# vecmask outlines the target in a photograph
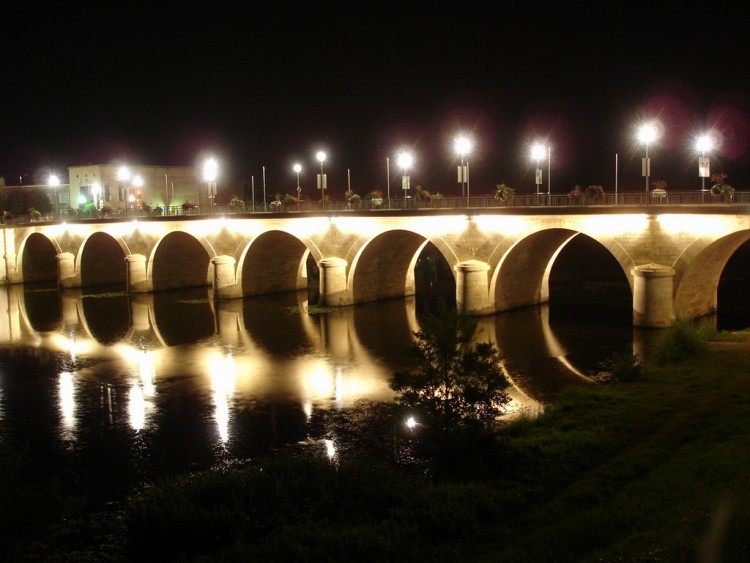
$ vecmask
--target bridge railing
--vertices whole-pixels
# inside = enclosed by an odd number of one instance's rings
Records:
[[[337,212],[424,209],[477,209],[506,208],[618,206],[651,206],[670,205],[693,206],[728,205],[750,205],[750,191],[735,191],[731,197],[713,195],[708,191],[694,190],[690,191],[669,191],[664,197],[658,198],[644,192],[605,193],[603,198],[589,199],[584,197],[572,198],[565,194],[519,194],[506,201],[497,199],[492,195],[475,195],[468,197],[396,198],[384,198],[380,205],[370,199],[362,199],[354,204],[344,201],[321,201],[305,200],[291,204],[273,205],[269,202],[246,202],[244,209],[222,205],[184,210],[179,206],[160,208],[158,213],[136,209],[116,209],[107,215],[86,213],[72,210],[63,215],[50,214],[40,217],[25,215],[14,217],[3,217],[2,223],[21,223],[114,218],[198,215],[242,213],[285,213],[331,211]]]

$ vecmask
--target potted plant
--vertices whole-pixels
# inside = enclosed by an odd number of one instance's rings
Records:
[[[41,217],[41,212],[35,208],[33,207],[29,209],[29,214],[32,221],[38,221]]]
[[[603,187],[599,185],[589,185],[584,191],[584,195],[587,201],[590,202],[603,201],[605,197],[605,193]]]
[[[430,192],[424,189],[421,185],[417,185],[416,188],[415,196],[417,200],[431,201],[433,196]]]
[[[271,201],[269,205],[272,210],[280,210],[283,204],[281,198],[281,194],[277,193],[275,196],[274,200]]]
[[[711,178],[714,183],[710,189],[710,193],[715,196],[723,196],[725,200],[731,201],[735,190],[734,187],[727,183],[726,180],[729,177],[724,173],[716,173]]]
[[[239,211],[243,210],[245,206],[245,202],[237,195],[233,195],[229,203],[229,205],[232,211]]]
[[[286,192],[281,198],[281,202],[284,208],[288,209],[298,204],[297,198],[292,195]]]
[[[658,180],[652,183],[651,198],[661,201],[666,197],[667,193],[666,189],[668,184],[663,180]]]
[[[512,200],[515,195],[515,189],[514,189],[502,183],[496,186],[496,190],[494,196],[496,200],[506,203]]]
[[[359,205],[361,199],[360,195],[351,190],[346,192],[346,196],[347,204],[351,207],[357,208]]]
[[[581,190],[579,185],[575,185],[572,190],[567,193],[568,200],[574,203],[580,202],[583,199],[584,195],[583,191]]]
[[[188,213],[194,213],[197,207],[195,203],[190,202],[186,201],[182,205],[183,212],[187,214]]]
[[[370,197],[371,201],[373,207],[380,207],[383,203],[382,192],[379,190],[374,190],[370,193]]]

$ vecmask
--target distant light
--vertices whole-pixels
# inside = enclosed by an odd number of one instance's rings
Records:
[[[327,156],[325,152],[321,151],[318,151],[316,155],[317,160],[322,163],[326,160]]]
[[[416,427],[417,422],[413,416],[410,416],[406,421],[406,426],[411,429],[412,428]]]
[[[212,182],[216,180],[218,173],[218,163],[215,158],[211,157],[206,160],[203,167],[203,176],[204,180],[208,182]]]
[[[293,167],[294,173],[295,171],[298,175],[300,173],[302,168],[300,164],[295,164]]]
[[[404,170],[409,170],[412,166],[414,161],[413,156],[409,153],[403,152],[398,155],[397,160],[398,166]]]
[[[472,147],[472,143],[466,136],[461,136],[455,139],[454,148],[457,155],[462,157],[466,155],[471,151]]]
[[[131,175],[130,171],[128,167],[123,165],[124,166],[120,166],[117,173],[117,177],[118,181],[125,182],[129,180]]]
[[[639,142],[647,145],[653,143],[656,139],[657,135],[657,131],[656,126],[652,123],[647,123],[640,126],[637,133],[637,137]]]
[[[705,134],[698,137],[696,141],[695,147],[697,151],[701,153],[710,152],[714,147],[713,138]]]
[[[537,143],[531,147],[531,156],[532,160],[536,161],[540,161],[545,159],[547,152],[547,148],[541,144]]]
[[[138,188],[142,187],[144,183],[143,179],[140,175],[136,175],[133,179],[133,185]]]
[[[56,187],[60,185],[60,181],[57,175],[52,173],[49,177],[48,181],[48,185],[52,187]]]

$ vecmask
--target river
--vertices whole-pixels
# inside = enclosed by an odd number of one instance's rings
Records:
[[[93,500],[117,501],[142,484],[163,476],[256,458],[278,449],[302,447],[320,451],[333,459],[356,455],[361,444],[382,441],[386,452],[391,429],[378,425],[375,406],[393,401],[389,385],[393,372],[407,366],[407,351],[430,299],[419,296],[334,309],[316,308],[307,291],[223,302],[213,301],[210,288],[130,296],[120,291],[83,292],[42,286],[0,288],[0,437],[5,446],[26,451],[36,472],[57,475],[73,486],[88,490]],[[645,356],[660,331],[635,329],[631,326],[629,301],[606,296],[592,307],[581,301],[555,303],[556,288],[550,303],[478,319],[478,339],[495,343],[502,357],[502,366],[512,385],[508,418],[520,412],[537,413],[553,403],[561,391],[573,385],[592,385],[606,379],[613,353],[630,349]],[[746,316],[732,319],[735,325],[748,320]]]

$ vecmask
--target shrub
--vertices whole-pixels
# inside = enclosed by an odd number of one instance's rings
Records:
[[[653,362],[660,367],[668,364],[678,362],[703,352],[707,349],[707,336],[704,330],[695,327],[688,321],[679,318],[672,326],[665,330],[657,342],[651,355]]]
[[[491,342],[475,342],[474,337],[477,327],[476,321],[447,307],[441,300],[435,313],[427,316],[423,324],[423,330],[414,332],[417,341],[412,348],[413,369],[396,373],[390,386],[396,393],[396,403],[400,406],[417,410],[426,418],[431,429],[441,438],[465,434],[466,429],[470,431],[489,429],[504,412],[505,407],[510,400],[507,389],[510,385],[499,365],[500,354]]]
[[[584,192],[586,199],[591,200],[603,200],[605,197],[605,193],[603,188],[599,185],[589,185]]]
[[[638,379],[642,374],[643,367],[640,361],[639,356],[630,350],[620,352],[614,352],[612,360],[612,377],[615,381],[628,382]]]
[[[501,201],[506,202],[511,200],[515,195],[515,189],[506,185],[502,183],[496,186],[495,199]]]

